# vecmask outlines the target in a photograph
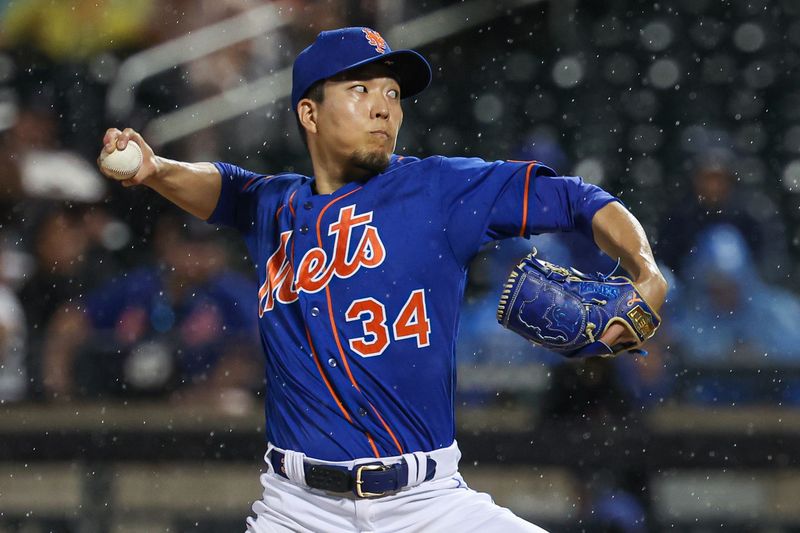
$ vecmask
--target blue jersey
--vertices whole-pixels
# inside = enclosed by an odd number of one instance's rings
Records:
[[[336,461],[432,450],[450,445],[454,441],[455,343],[468,263],[481,246],[491,240],[543,232],[579,230],[590,236],[592,215],[615,197],[577,178],[557,176],[550,168],[536,162],[488,162],[478,159],[433,157],[425,159],[393,156],[388,169],[364,182],[351,182],[329,195],[314,194],[313,179],[295,174],[259,175],[228,164],[216,163],[222,177],[222,192],[209,222],[231,225],[243,234],[258,271],[258,312],[261,337],[267,360],[266,432],[268,440],[280,448],[301,451],[313,458]]]

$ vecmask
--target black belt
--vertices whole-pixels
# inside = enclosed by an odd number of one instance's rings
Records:
[[[338,466],[313,464],[304,461],[305,483],[310,487],[331,492],[342,493],[353,492],[357,497],[364,498],[380,497],[395,492],[408,485],[408,465],[404,459],[397,463],[389,465],[378,463],[359,464],[351,468]],[[283,477],[287,478],[284,462],[285,454],[273,449],[270,454],[270,461],[275,472]],[[427,467],[425,481],[432,479],[435,473],[436,462],[426,455]]]

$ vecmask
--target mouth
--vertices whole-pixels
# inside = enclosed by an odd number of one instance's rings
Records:
[[[370,132],[371,137],[372,136],[376,136],[385,140],[389,140],[390,138],[389,133],[384,130],[374,130]]]

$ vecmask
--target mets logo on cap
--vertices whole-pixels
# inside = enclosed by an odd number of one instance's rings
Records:
[[[363,34],[364,32],[366,38],[370,45],[374,47],[378,53],[383,54],[385,53],[387,46],[386,42],[383,38],[377,31],[367,28],[362,28]]]

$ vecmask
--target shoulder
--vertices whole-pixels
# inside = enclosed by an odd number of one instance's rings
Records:
[[[389,174],[393,172],[407,172],[423,174],[429,176],[433,173],[445,178],[449,176],[466,177],[492,173],[498,171],[509,175],[522,169],[525,174],[532,176],[545,176],[554,177],[559,176],[553,169],[539,161],[528,161],[502,160],[488,161],[479,157],[450,157],[435,155],[423,158],[408,156],[393,155],[389,166],[383,174]]]
[[[499,171],[506,174],[510,174],[523,169],[526,175],[535,176],[547,176],[554,177],[559,175],[553,169],[539,161],[533,160],[528,161],[514,160],[500,160],[488,161],[479,157],[452,157],[436,156],[444,174],[450,173],[455,175],[492,172]]]
[[[285,188],[290,186],[295,183],[301,183],[305,180],[310,180],[307,176],[289,172],[270,174],[265,174],[251,171],[230,163],[216,161],[214,164],[222,176],[223,181],[230,182],[238,187],[241,192],[250,192],[264,188],[273,189]]]
[[[242,192],[259,190],[257,191],[281,192],[310,180],[307,176],[293,173],[280,173],[269,175],[254,175],[252,178],[242,185]]]
[[[386,174],[398,171],[427,171],[433,166],[438,166],[440,157],[436,156],[423,158],[419,158],[414,156],[407,156],[392,154],[389,166],[382,174]]]

